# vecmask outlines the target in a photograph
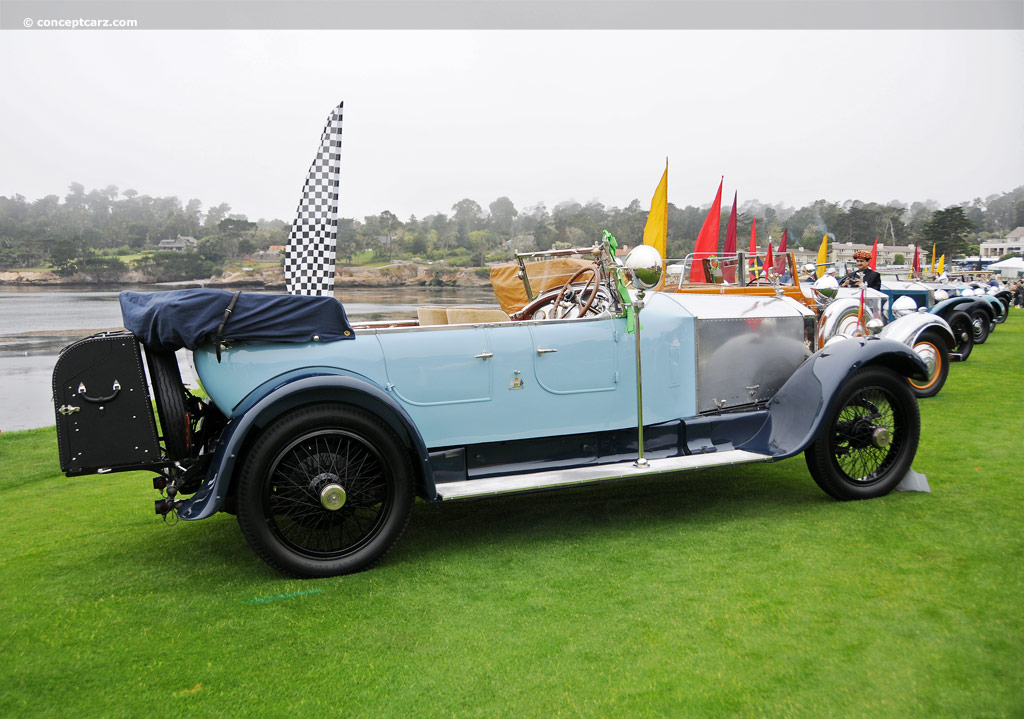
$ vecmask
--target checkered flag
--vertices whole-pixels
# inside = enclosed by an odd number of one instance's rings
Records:
[[[340,170],[343,106],[342,102],[330,114],[324,129],[319,150],[309,170],[291,230],[285,256],[284,271],[288,293],[302,295],[333,295],[337,235],[339,174]]]

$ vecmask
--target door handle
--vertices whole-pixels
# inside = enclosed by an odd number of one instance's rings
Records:
[[[483,359],[485,360],[493,356],[493,355],[494,354],[489,352],[485,350],[480,353],[481,354],[475,355],[475,358]]]
[[[552,349],[542,348],[538,346],[537,350],[537,354],[540,355],[548,353],[554,353],[558,351],[557,349]]]

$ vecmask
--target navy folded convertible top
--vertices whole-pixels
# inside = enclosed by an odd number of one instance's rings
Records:
[[[183,347],[194,349],[207,342],[225,340],[300,343],[315,341],[329,342],[356,338],[342,305],[332,297],[251,293],[236,293],[214,289],[188,289],[148,293],[122,291],[119,296],[124,326],[150,348],[162,351],[173,351]]]

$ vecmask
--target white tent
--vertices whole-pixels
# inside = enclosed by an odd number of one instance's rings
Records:
[[[986,269],[997,272],[1003,277],[1017,277],[1024,273],[1024,258],[1020,257],[1013,257],[1005,260],[993,263],[987,266]]]

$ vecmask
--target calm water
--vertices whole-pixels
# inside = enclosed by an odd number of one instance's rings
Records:
[[[121,327],[122,323],[116,290],[59,290],[0,286],[0,432],[54,425],[54,414],[51,402],[51,374],[61,347],[90,332]],[[415,317],[416,306],[426,304],[465,304],[498,306],[491,289],[444,288],[432,289],[418,288],[360,289],[339,290],[337,294],[352,321]],[[188,383],[193,375],[181,351],[183,377]]]

